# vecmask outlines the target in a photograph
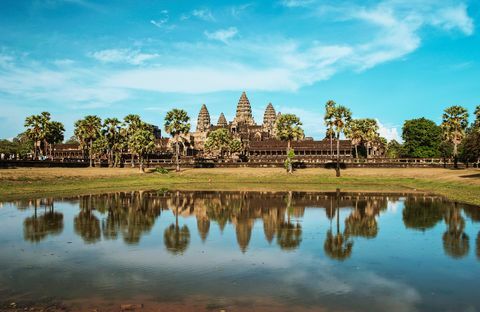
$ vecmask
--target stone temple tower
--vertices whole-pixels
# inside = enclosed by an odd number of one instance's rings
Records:
[[[255,122],[253,118],[251,106],[245,92],[243,92],[239,100],[236,111],[236,116],[233,120],[234,124],[238,124],[243,123],[247,125],[255,125]]]
[[[203,104],[199,113],[197,121],[196,131],[199,132],[205,132],[209,130],[211,125],[211,122],[209,113],[207,108],[205,104]]]
[[[224,112],[222,112],[219,117],[218,119],[217,126],[226,127],[228,124],[226,119],[223,113]]]
[[[272,128],[277,118],[275,110],[272,104],[270,102],[266,107],[263,119],[263,126],[266,128]]]

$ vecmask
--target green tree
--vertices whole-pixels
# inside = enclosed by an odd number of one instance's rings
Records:
[[[0,154],[11,155],[15,154],[15,144],[9,140],[3,139],[1,140],[0,141]]]
[[[238,153],[242,152],[243,148],[243,146],[242,142],[238,139],[232,139],[229,144],[228,149],[230,154],[234,153]]]
[[[110,167],[115,167],[119,165],[119,161],[120,155],[124,147],[124,137],[122,134],[122,123],[116,118],[106,118],[103,124],[104,129],[103,134],[106,138],[108,150],[107,154],[108,156],[108,162]]]
[[[440,147],[442,140],[441,128],[432,121],[425,118],[418,118],[420,119],[405,120],[402,130],[402,137],[404,141],[403,147],[404,155],[407,157],[419,158],[438,157],[440,156]]]
[[[334,134],[333,123],[334,119],[333,114],[335,110],[336,104],[333,100],[326,101],[325,108],[324,123],[326,127],[326,137],[328,137],[330,141],[330,155],[333,155],[333,140],[335,133]]]
[[[141,120],[140,115],[130,114],[124,117],[124,122],[126,126],[126,130],[127,142],[129,139],[137,129],[141,127],[143,122]],[[135,154],[130,151],[131,155],[131,165],[132,169],[135,166],[134,161]]]
[[[96,139],[101,135],[101,119],[97,116],[93,115],[89,115],[82,119],[75,122],[75,128],[74,132],[80,143],[82,148],[87,148],[89,152],[89,164],[91,168],[93,165],[93,144]]]
[[[387,157],[390,158],[398,158],[402,156],[403,152],[403,148],[402,144],[401,144],[395,140],[391,140],[387,145]]]
[[[148,126],[144,125],[143,127],[139,128],[130,136],[129,141],[129,146],[132,152],[132,153],[136,154],[139,160],[139,167],[141,172],[144,172],[144,164],[145,158],[148,154],[153,152],[155,148],[155,138],[152,131]]]
[[[48,144],[50,148],[50,154],[53,159],[54,145],[57,144],[62,143],[64,139],[64,133],[65,129],[63,124],[61,122],[55,121],[51,121],[47,126],[47,130],[46,141]]]
[[[367,153],[367,158],[371,157],[373,145],[376,140],[377,140],[379,136],[378,132],[379,128],[377,121],[375,119],[367,118],[362,120],[362,124],[363,140],[364,141]]]
[[[473,124],[472,129],[477,132],[480,132],[480,105],[478,105],[475,110],[474,112],[475,116],[475,120]]]
[[[359,119],[352,119],[348,124],[346,129],[345,130],[345,136],[349,139],[350,139],[355,149],[355,157],[358,158],[359,156],[358,150],[358,146],[361,144],[364,137],[363,128],[363,121],[365,120]]]
[[[189,121],[190,119],[186,111],[179,109],[173,109],[166,114],[165,121],[165,131],[172,136],[174,140],[175,146],[176,171],[178,172],[180,171],[179,156],[180,151],[179,146],[180,141],[181,137],[187,135],[190,130],[190,125]]]
[[[454,167],[458,169],[458,145],[461,143],[465,136],[465,131],[468,125],[468,113],[466,109],[460,106],[451,106],[444,110],[442,125],[443,134],[444,140],[453,144]]]
[[[475,162],[480,163],[480,131],[471,131],[465,138],[462,143],[461,154],[461,159],[466,162]]]
[[[15,154],[22,159],[27,157],[29,154],[34,148],[34,144],[32,140],[27,136],[25,132],[18,134],[13,140],[13,145],[15,149]]]
[[[50,118],[50,113],[46,112],[43,112],[39,115],[32,115],[26,118],[24,125],[26,129],[25,133],[34,143],[34,159],[37,159],[39,154],[42,156],[46,156],[46,141],[49,129]],[[41,147],[43,142],[43,148]]]
[[[206,141],[205,142],[205,150],[219,155],[222,159],[224,157],[224,153],[229,150],[230,145],[232,140],[232,138],[228,130],[224,128],[220,128],[209,133]]]
[[[302,127],[301,129],[302,124],[297,116],[293,114],[283,114],[279,116],[276,122],[276,134],[277,138],[283,141],[287,141],[287,156],[291,149],[291,142],[294,140],[299,140],[304,137],[304,133]],[[290,161],[287,167],[287,173],[293,173],[293,167]],[[288,156],[287,159],[288,162]]]
[[[340,177],[340,135],[344,132],[351,120],[351,111],[344,106],[340,105],[334,109],[333,118],[333,128],[335,132],[336,137],[337,151],[336,174],[337,177]]]

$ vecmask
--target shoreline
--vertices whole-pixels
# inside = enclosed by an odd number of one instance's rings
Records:
[[[322,169],[300,169],[290,176],[282,169],[275,168],[193,169],[184,169],[179,173],[171,172],[167,174],[153,173],[139,173],[138,169],[124,168],[19,168],[17,169],[0,169],[0,201],[30,198],[70,196],[105,193],[118,191],[158,190],[167,189],[171,190],[226,191],[285,191],[332,192],[339,188],[341,192],[377,193],[420,193],[443,196],[451,200],[469,204],[480,205],[480,169],[468,169],[460,170],[428,168],[420,169],[401,168],[397,169],[379,169],[363,168],[342,170],[342,178],[336,178],[334,170]]]

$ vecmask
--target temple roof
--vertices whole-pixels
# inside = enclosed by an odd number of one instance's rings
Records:
[[[201,132],[205,131],[209,129],[211,124],[210,117],[208,110],[205,104],[203,104],[199,113],[197,121],[197,125],[196,130],[197,132]]]
[[[217,126],[227,126],[228,124],[226,119],[223,113],[224,112],[222,112],[219,117],[218,119]]]

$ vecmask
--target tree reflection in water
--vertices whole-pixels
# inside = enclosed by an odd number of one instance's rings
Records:
[[[360,194],[337,193],[309,193],[291,192],[285,193],[263,192],[213,192],[175,191],[150,192],[136,191],[84,196],[60,200],[73,204],[78,204],[80,209],[73,219],[74,231],[87,243],[96,243],[102,239],[111,240],[122,239],[127,244],[138,244],[143,236],[151,231],[162,210],[172,210],[176,221],[165,228],[163,237],[166,250],[176,255],[185,253],[189,246],[192,234],[186,224],[181,225],[182,219],[193,215],[196,219],[197,232],[203,243],[207,243],[211,228],[217,224],[222,234],[227,225],[233,227],[238,247],[242,253],[246,253],[252,240],[252,233],[257,220],[262,221],[264,239],[270,244],[274,242],[283,251],[295,251],[302,243],[303,230],[300,222],[303,218],[306,207],[322,207],[330,221],[330,227],[325,234],[324,247],[325,254],[332,259],[343,261],[352,255],[354,238],[374,239],[378,236],[379,228],[378,217],[386,210],[389,197]],[[414,230],[427,231],[442,224],[441,219],[445,221],[446,230],[442,237],[445,254],[455,259],[465,257],[469,251],[469,238],[465,231],[465,216],[476,222],[480,222],[480,209],[474,206],[456,205],[437,197],[422,196],[406,196],[402,216],[405,228]],[[26,218],[23,223],[24,237],[26,241],[37,243],[49,236],[62,233],[64,225],[63,214],[53,209],[53,199],[40,199],[38,200],[23,200],[15,203],[19,210],[35,209],[33,215]],[[349,214],[344,220],[344,230],[341,231],[340,209],[349,209]],[[475,239],[475,255],[480,261],[480,232]],[[336,221],[336,227],[331,225]]]
[[[291,214],[294,213],[294,208],[292,205],[292,192],[288,192],[286,203],[287,217],[287,222],[280,222],[278,227],[277,236],[277,242],[282,250],[293,250],[297,248],[300,244],[302,240],[302,230],[301,226],[297,221],[294,225],[291,221]]]
[[[469,249],[469,239],[468,235],[464,231],[465,225],[465,221],[456,203],[454,205],[447,208],[445,215],[445,222],[447,226],[447,231],[443,235],[443,244],[445,253],[450,256],[454,258],[461,258],[465,257],[468,253]]]
[[[58,235],[62,233],[64,225],[63,224],[63,214],[58,212],[54,211],[54,202],[52,198],[48,199],[44,199],[40,201],[34,201],[34,212],[33,216],[25,218],[23,225],[24,235],[24,239],[31,242],[37,243],[41,241],[50,235]],[[37,210],[39,205],[44,207],[44,211],[39,216]]]
[[[167,250],[171,253],[175,255],[182,254],[186,251],[190,242],[190,232],[186,224],[180,227],[178,222],[179,206],[185,207],[186,200],[181,201],[181,197],[179,192],[176,192],[173,199],[173,203],[175,207],[175,223],[166,228],[164,232],[164,243]]]
[[[339,207],[339,203],[340,197],[338,189],[335,195],[336,211],[336,233],[334,236],[331,226],[331,221],[330,224],[330,228],[327,232],[326,237],[324,244],[324,250],[326,255],[332,259],[343,261],[350,257],[352,253],[353,242],[346,233],[340,233]]]

